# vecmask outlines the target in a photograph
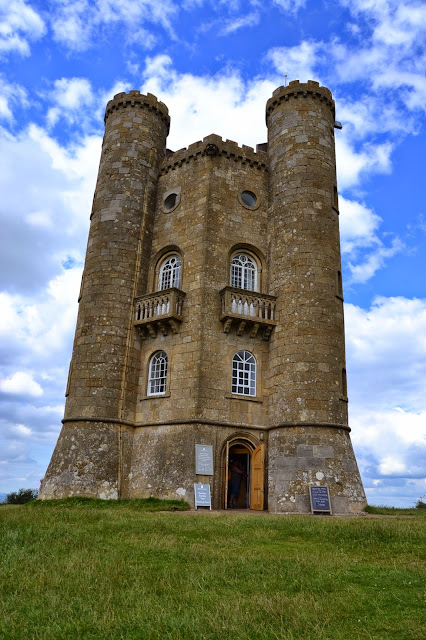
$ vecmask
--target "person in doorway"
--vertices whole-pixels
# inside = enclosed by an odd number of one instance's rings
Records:
[[[232,459],[230,467],[230,481],[231,485],[230,508],[237,508],[237,502],[240,490],[241,483],[244,473],[244,472],[239,461],[233,460]]]

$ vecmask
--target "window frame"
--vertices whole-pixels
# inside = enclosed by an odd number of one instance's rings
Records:
[[[180,289],[182,281],[182,261],[181,256],[176,252],[172,252],[174,253],[169,253],[161,259],[158,269],[157,287],[156,291],[163,291],[170,288],[176,288]],[[168,264],[172,259],[176,259],[179,263],[177,267],[172,267],[171,272],[170,281],[166,287],[163,282],[165,269],[168,265]]]
[[[147,396],[162,396],[166,394],[167,390],[168,359],[167,353],[163,350],[156,350],[151,356],[149,360],[148,371]],[[152,387],[155,387],[158,382],[159,390],[152,390]],[[161,358],[163,362],[159,362],[160,358]]]
[[[232,394],[252,398],[257,396],[257,361],[254,354],[246,350],[239,350],[233,355],[232,360],[231,387]]]
[[[229,280],[230,286],[247,291],[259,292],[259,277],[260,273],[259,262],[254,255],[244,250],[240,250],[232,253],[229,265]],[[241,257],[245,257],[247,263],[252,264],[253,268],[248,268],[242,264],[241,266],[237,265],[234,266],[234,262]],[[240,281],[242,285],[247,284],[248,280],[248,274],[252,271],[253,283],[252,287],[238,285],[238,281]],[[240,268],[241,273],[239,275],[234,273]]]

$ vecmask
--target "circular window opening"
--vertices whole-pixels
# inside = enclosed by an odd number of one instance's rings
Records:
[[[170,211],[177,205],[178,201],[178,194],[176,193],[172,193],[168,195],[164,201],[164,208],[166,211]]]
[[[253,207],[257,204],[257,198],[255,194],[253,192],[246,190],[241,193],[241,199],[242,201],[246,206]]]

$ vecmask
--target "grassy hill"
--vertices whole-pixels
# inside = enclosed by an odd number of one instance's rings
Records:
[[[368,515],[352,518],[251,514],[145,512],[131,504],[119,506],[74,504],[66,507],[61,503],[47,507],[7,506],[0,507],[1,565],[1,609],[0,636],[6,640],[87,640],[210,640],[285,639],[310,640],[425,640],[426,632],[424,603],[426,519],[424,510],[418,510],[418,517],[379,518]]]

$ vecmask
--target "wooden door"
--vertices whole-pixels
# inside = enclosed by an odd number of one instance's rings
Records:
[[[224,471],[224,508],[227,509],[228,507],[228,485],[229,479],[228,481],[229,469],[229,442],[226,442],[225,458]]]
[[[251,458],[250,489],[250,508],[256,510],[263,510],[264,508],[264,444],[262,444],[253,451]]]

